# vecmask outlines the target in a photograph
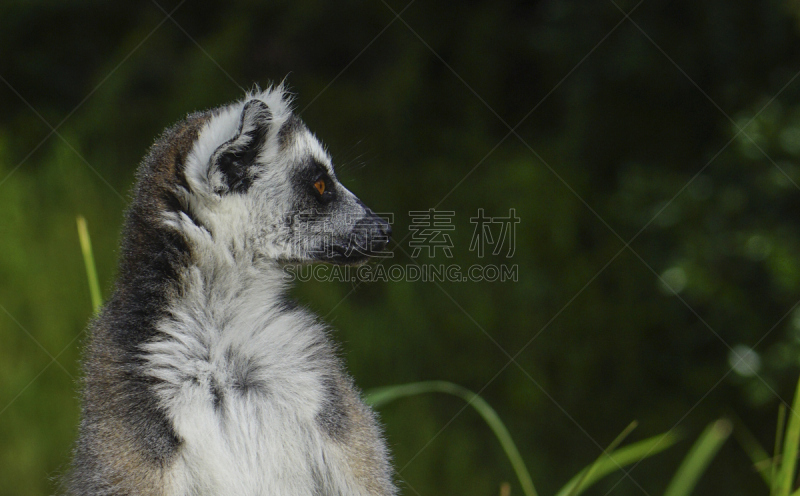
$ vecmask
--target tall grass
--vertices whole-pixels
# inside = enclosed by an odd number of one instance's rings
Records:
[[[79,239],[81,250],[83,256],[93,309],[94,313],[97,314],[102,304],[102,299],[90,237],[86,220],[83,216],[78,216],[76,219]]]
[[[537,496],[531,477],[513,440],[508,430],[495,411],[483,398],[463,387],[446,381],[427,381],[395,386],[390,386],[372,390],[366,397],[366,401],[375,407],[380,406],[403,397],[419,395],[429,393],[442,393],[456,396],[464,400],[478,412],[491,429],[499,441],[515,471],[524,493],[528,496]]]
[[[726,419],[720,419],[708,426],[694,444],[679,467],[664,493],[664,496],[678,496],[689,495],[712,460],[732,431],[732,423]]]
[[[743,425],[736,426],[740,433],[737,437],[739,443],[752,461],[756,469],[761,475],[769,489],[770,496],[800,496],[800,489],[798,483],[797,456],[800,449],[800,381],[798,381],[792,405],[787,409],[783,403],[779,406],[774,452],[773,458],[769,458],[766,451]]]
[[[531,476],[525,465],[509,431],[495,411],[485,400],[475,393],[461,386],[445,381],[429,381],[377,388],[366,394],[366,401],[374,407],[380,407],[404,397],[430,393],[443,393],[461,398],[483,418],[498,440],[516,474],[523,493],[527,496],[537,496]],[[646,439],[621,448],[617,447],[635,427],[637,423],[632,423],[615,439],[597,460],[582,470],[566,483],[555,495],[560,496],[577,496],[607,475],[662,452],[676,443],[680,439],[677,434],[670,432]],[[672,495],[689,494],[696,481],[688,480],[681,489],[688,489],[688,492],[677,492]],[[699,460],[691,459],[689,464],[694,467]]]

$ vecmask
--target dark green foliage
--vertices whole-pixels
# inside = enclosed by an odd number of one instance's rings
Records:
[[[426,380],[448,380],[480,393],[505,422],[542,495],[553,494],[633,420],[640,421],[631,443],[677,426],[693,440],[718,416],[734,410],[763,446],[772,446],[778,398],[790,404],[800,359],[800,163],[800,7],[795,1],[723,2],[616,1],[631,21],[611,2],[414,2],[394,21],[404,2],[117,2],[11,2],[0,8],[0,480],[0,494],[52,494],[51,479],[65,466],[76,431],[80,344],[92,307],[75,226],[76,214],[87,217],[102,287],[106,296],[115,276],[119,232],[135,168],[158,133],[184,115],[240,98],[244,89],[288,76],[304,120],[329,146],[343,182],[376,211],[395,213],[395,258],[383,264],[409,263],[409,210],[454,210],[453,259],[419,257],[418,263],[519,264],[518,283],[301,283],[295,295],[332,323],[357,383],[363,388]],[[407,494],[497,494],[500,481],[516,481],[500,447],[478,417],[455,399],[425,395],[380,409]],[[765,494],[763,482],[740,448],[727,442],[699,484],[697,494]],[[689,447],[687,442],[635,467],[628,478],[612,474],[586,494],[662,492]],[[468,250],[478,209],[499,217],[514,208],[519,218],[514,258],[489,255],[481,259]],[[753,346],[761,359],[757,377],[730,371],[730,346]]]

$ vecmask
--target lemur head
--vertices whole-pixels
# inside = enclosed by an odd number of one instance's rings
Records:
[[[178,227],[230,251],[279,261],[310,262],[357,263],[384,249],[391,233],[390,225],[375,214],[337,180],[330,157],[322,144],[292,112],[289,99],[282,87],[248,94],[244,100],[212,112],[200,130],[184,165],[185,184],[174,185],[184,211],[178,214]]]

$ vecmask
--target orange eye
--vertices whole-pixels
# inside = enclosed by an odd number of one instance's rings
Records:
[[[314,183],[314,187],[319,193],[321,196],[325,191],[325,182],[323,179],[319,179]]]

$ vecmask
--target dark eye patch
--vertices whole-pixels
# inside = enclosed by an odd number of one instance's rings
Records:
[[[326,167],[315,159],[311,159],[308,169],[308,176],[305,182],[312,193],[321,203],[326,204],[333,200],[336,196],[334,182],[330,176]],[[321,180],[324,184],[322,188],[318,187]],[[321,188],[324,192],[319,192]]]
[[[316,159],[309,159],[309,168],[312,172],[312,175],[316,178],[324,176],[322,175],[328,176],[328,172],[326,167],[320,162]]]

